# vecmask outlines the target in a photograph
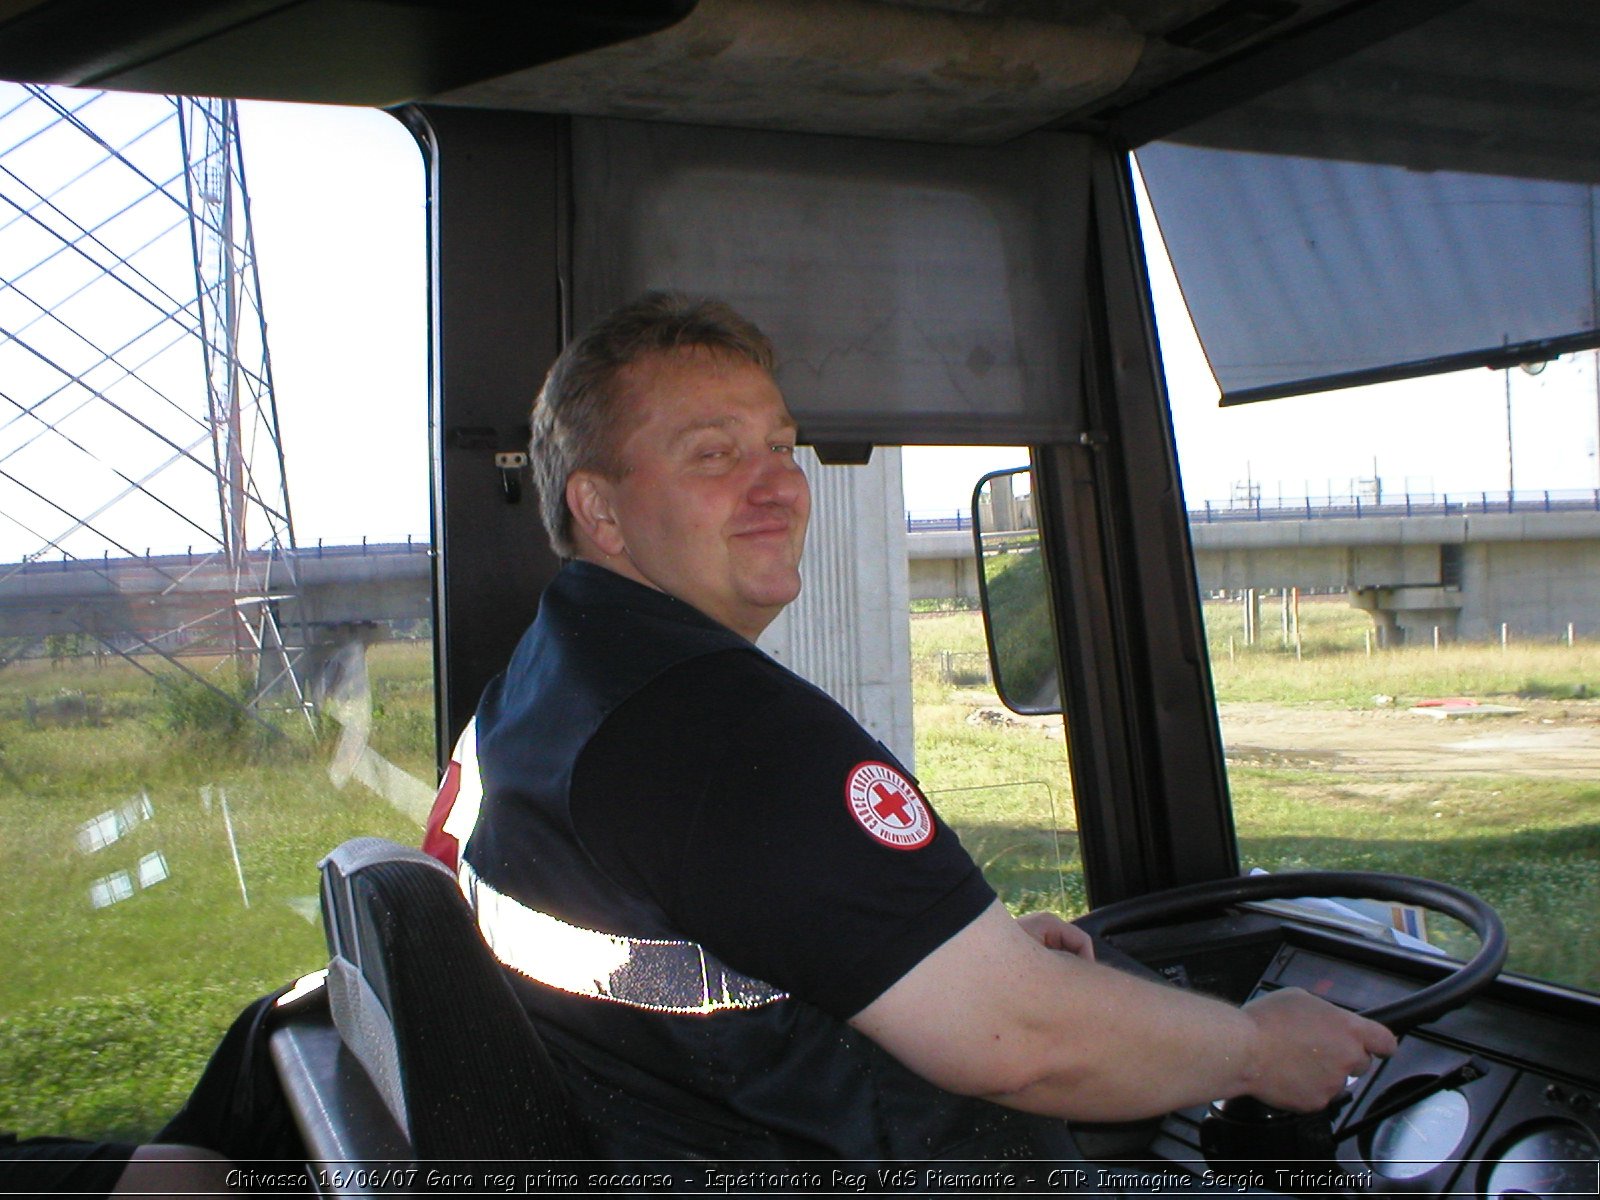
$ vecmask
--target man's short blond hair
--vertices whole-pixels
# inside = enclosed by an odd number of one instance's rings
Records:
[[[576,555],[565,494],[567,481],[576,470],[591,470],[615,480],[625,472],[619,449],[626,435],[626,395],[618,380],[625,370],[653,356],[698,349],[750,363],[770,373],[775,369],[772,344],[759,328],[721,301],[658,291],[646,294],[609,314],[566,347],[553,365],[531,411],[530,462],[541,505],[541,515],[554,550],[565,559]]]

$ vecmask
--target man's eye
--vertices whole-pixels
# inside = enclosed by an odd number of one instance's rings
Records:
[[[796,448],[794,445],[783,443],[776,443],[770,447],[774,452],[791,455],[793,455]]]

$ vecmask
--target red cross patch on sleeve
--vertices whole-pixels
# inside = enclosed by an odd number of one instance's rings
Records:
[[[931,810],[916,786],[896,769],[882,762],[866,761],[852,768],[845,781],[845,800],[852,817],[868,835],[881,844],[896,850],[916,850],[928,844],[934,836],[935,828]]]

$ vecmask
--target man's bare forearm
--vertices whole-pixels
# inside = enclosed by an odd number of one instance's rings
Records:
[[[1246,1093],[1283,1107],[1307,1110],[1321,1107],[1336,1095],[1347,1076],[1364,1070],[1372,1054],[1392,1051],[1392,1035],[1376,1025],[1297,990],[1275,993],[1241,1009],[1207,996],[1144,980],[1044,946],[1031,938],[996,904],[859,1015],[854,1023],[909,1066],[942,1087],[1028,1111],[1078,1120],[1125,1120]]]

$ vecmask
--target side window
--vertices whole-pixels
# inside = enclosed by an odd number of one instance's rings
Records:
[[[1026,557],[1026,545],[1036,541],[1026,472],[976,486],[991,473],[1028,465],[1028,451],[1020,447],[909,447],[904,450],[911,651],[918,776],[926,792],[1014,914],[1045,908],[1071,917],[1086,911],[1064,724],[1059,715],[1022,715],[1000,701],[992,675],[979,602],[980,564],[972,528],[975,498],[985,526],[984,559]]]
[[[250,1001],[325,962],[316,898],[318,858],[356,833],[415,842],[434,782],[422,161],[409,135],[385,113],[213,102],[0,85],[0,279],[0,378],[0,796],[10,863],[0,883],[0,1127],[28,1135],[146,1138],[179,1106],[226,1025]]]

